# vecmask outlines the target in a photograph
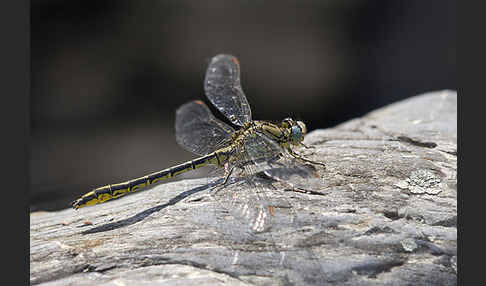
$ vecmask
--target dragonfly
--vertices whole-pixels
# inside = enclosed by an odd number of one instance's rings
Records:
[[[200,157],[175,166],[118,184],[111,184],[94,189],[72,202],[72,207],[76,209],[109,201],[153,184],[205,166],[212,166],[224,172],[217,194],[227,185],[232,175],[243,179],[246,185],[238,194],[230,194],[232,202],[245,197],[244,203],[239,203],[239,217],[244,217],[254,231],[264,231],[267,227],[266,220],[275,214],[275,209],[267,199],[270,195],[265,194],[269,188],[264,182],[279,182],[294,190],[306,192],[313,190],[304,189],[308,181],[318,177],[314,166],[325,166],[324,163],[310,160],[299,154],[293,149],[298,146],[310,148],[302,143],[307,131],[305,123],[288,117],[279,122],[252,120],[251,109],[241,86],[240,75],[240,64],[235,56],[220,54],[211,59],[206,72],[204,82],[204,90],[207,98],[237,129],[217,118],[212,114],[208,106],[202,100],[194,100],[183,105],[176,110],[175,135],[179,145]],[[300,178],[300,184],[294,178]]]

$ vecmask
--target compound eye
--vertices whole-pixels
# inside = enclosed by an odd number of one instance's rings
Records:
[[[295,142],[300,142],[303,138],[302,130],[301,130],[300,126],[296,125],[293,125],[291,129],[291,133],[292,141]]]
[[[299,126],[301,130],[304,135],[307,133],[307,129],[305,124],[301,121],[298,121],[296,122],[298,126]]]

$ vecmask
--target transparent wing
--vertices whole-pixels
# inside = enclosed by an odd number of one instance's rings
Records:
[[[240,70],[238,60],[234,57],[230,55],[218,55],[213,57],[207,69],[204,83],[204,87],[206,95],[213,105],[217,107],[219,111],[225,115],[233,124],[240,126],[251,120],[251,110],[240,84]]]
[[[247,137],[244,143],[234,153],[237,159],[233,163],[234,170],[231,177],[226,185],[212,191],[212,196],[222,207],[222,216],[216,214],[217,221],[213,225],[236,242],[241,243],[252,241],[249,245],[261,245],[256,252],[243,252],[235,248],[231,261],[232,269],[250,269],[257,272],[263,269],[272,269],[267,275],[286,277],[295,285],[320,285],[327,277],[318,258],[311,248],[302,246],[306,243],[300,239],[295,239],[291,234],[297,231],[311,231],[315,221],[314,214],[297,212],[294,206],[299,206],[299,196],[290,196],[295,205],[291,204],[289,200],[288,188],[280,188],[276,181],[289,182],[304,186],[311,180],[320,180],[315,177],[314,169],[288,155],[280,145],[263,134],[255,133]],[[207,220],[207,212],[199,218]],[[259,263],[265,267],[259,267]]]
[[[256,233],[264,232],[270,228],[280,227],[291,223],[294,219],[291,213],[291,207],[286,198],[284,190],[290,188],[306,186],[311,178],[316,179],[312,169],[302,164],[284,156],[285,152],[280,145],[261,133],[253,133],[246,138],[240,148],[234,152],[234,158],[238,159],[233,161],[234,175],[243,178],[237,185],[232,185],[229,191],[222,190],[215,192],[213,197],[229,210],[232,216],[243,222],[251,231]],[[286,184],[285,188],[277,188],[272,184],[276,181]]]
[[[234,252],[231,261],[232,271],[236,272],[248,269],[262,276],[266,275],[278,277],[290,277],[291,285],[320,285],[326,277],[317,257],[309,247],[302,248],[299,244],[301,239],[296,239],[291,235],[297,231],[309,231],[307,216],[304,214],[299,217],[287,198],[288,194],[281,189],[273,188],[268,179],[254,175],[250,175],[223,188],[212,197],[222,206],[223,211],[217,214],[217,222],[213,226],[229,237],[231,242],[236,242],[237,248],[230,246]],[[245,246],[258,247],[255,251],[241,251]],[[199,217],[206,219],[208,215],[207,211]],[[255,171],[253,170],[245,170],[244,173]]]
[[[275,238],[281,233],[287,233],[309,226],[309,216],[303,213],[297,213],[285,194],[283,189],[291,189],[324,194],[325,185],[318,175],[314,167],[293,157],[276,142],[264,134],[255,132],[254,136],[248,137],[245,143],[245,149],[252,162],[249,168],[256,172],[263,174],[272,181],[276,181],[275,187],[271,194],[272,200],[267,200],[269,205],[273,206],[274,214],[269,221],[273,230],[270,234],[273,241],[283,241]],[[283,268],[286,277],[292,277],[291,280],[297,285],[303,284],[310,285],[321,285],[326,277],[321,264],[312,249],[299,247],[300,241],[292,241],[291,237],[285,234],[285,240],[281,258],[278,265]],[[279,188],[277,184],[283,184],[285,188]]]
[[[231,217],[227,218],[225,224],[220,225],[225,227],[224,233],[232,234],[232,236],[237,238],[242,237],[244,233],[248,232],[253,233],[258,233],[266,230],[272,225],[273,215],[272,207],[266,197],[265,192],[266,186],[262,188],[257,186],[255,180],[263,180],[258,178],[244,177],[227,186],[214,190],[212,196],[223,208],[229,211]]]
[[[224,222],[218,226],[224,228],[223,232],[229,234],[236,240],[249,239],[255,234],[265,232],[271,228],[286,226],[292,221],[292,215],[288,212],[291,206],[285,198],[284,192],[273,187],[272,181],[267,178],[259,176],[252,169],[254,165],[250,164],[238,170],[241,174],[233,176],[226,185],[212,191],[212,197],[220,204],[222,208],[228,211],[231,216],[226,218]]]
[[[175,125],[176,133],[176,141],[184,148],[189,151],[199,155],[204,155],[212,152],[229,140],[234,130],[232,127],[215,118],[208,107],[201,101],[196,100],[186,103],[177,109],[176,114],[176,121]]]

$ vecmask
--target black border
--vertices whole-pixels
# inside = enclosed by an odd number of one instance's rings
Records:
[[[2,234],[3,242],[2,256],[7,267],[5,272],[9,277],[2,278],[7,284],[18,285],[29,285],[29,279],[29,214],[28,197],[29,175],[29,140],[30,132],[29,125],[30,69],[30,1],[3,1],[0,10],[0,29],[2,37],[0,52],[2,56],[0,65],[2,73],[0,79],[2,106],[2,147],[1,162],[3,166],[1,216],[3,220]]]

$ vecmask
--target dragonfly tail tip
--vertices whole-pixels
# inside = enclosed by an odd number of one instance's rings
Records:
[[[71,203],[71,207],[76,210],[80,208],[80,200],[79,199],[72,202]]]

